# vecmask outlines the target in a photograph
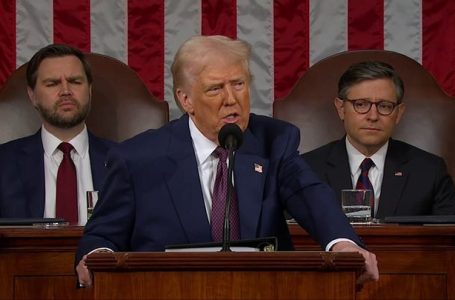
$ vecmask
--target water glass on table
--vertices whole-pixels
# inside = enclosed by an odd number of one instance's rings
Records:
[[[341,191],[342,208],[344,212],[348,218],[351,224],[369,224],[373,222],[372,213],[374,210],[373,206],[374,200],[374,195],[372,190],[347,189]]]
[[[98,191],[88,191],[86,192],[87,208],[87,220],[89,220],[92,215],[94,207],[95,207],[96,203],[98,200]]]

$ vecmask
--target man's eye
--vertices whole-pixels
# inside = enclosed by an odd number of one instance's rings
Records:
[[[356,104],[355,105],[360,108],[368,106],[368,103],[364,101],[358,101],[354,103]]]
[[[380,107],[384,109],[392,109],[393,107],[394,106],[389,103],[380,103],[379,106]]]
[[[240,82],[235,82],[234,84],[234,88],[238,90],[242,89],[244,87],[245,83],[244,81],[238,81]]]

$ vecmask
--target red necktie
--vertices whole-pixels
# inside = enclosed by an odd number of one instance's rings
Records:
[[[222,241],[223,237],[224,213],[227,194],[228,183],[227,176],[228,172],[227,167],[227,162],[228,151],[221,147],[217,147],[214,152],[219,159],[213,192],[212,202],[211,223],[212,237],[214,241]],[[238,206],[235,189],[232,194],[230,214],[229,218],[230,220],[230,240],[239,240],[239,221]]]
[[[374,190],[370,180],[368,176],[369,170],[373,165],[374,167],[374,162],[369,158],[365,158],[360,165],[361,173],[359,177],[356,185],[356,189],[371,190],[372,192],[372,214],[374,218]]]
[[[63,142],[57,148],[63,152],[63,158],[58,169],[56,187],[56,217],[64,218],[68,222],[71,224],[77,224],[78,220],[77,190],[77,184],[76,169],[70,154],[73,147],[70,143]]]

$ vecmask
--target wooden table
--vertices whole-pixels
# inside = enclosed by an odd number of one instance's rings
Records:
[[[74,268],[74,253],[82,233],[83,227],[56,227],[49,229],[29,227],[0,227],[0,299],[91,299],[92,290],[76,289],[76,278]]]
[[[455,226],[417,226],[376,225],[355,227],[356,232],[360,235],[370,250],[377,255],[380,272],[380,281],[376,283],[369,283],[356,295],[357,299],[455,299]],[[36,228],[22,228],[0,227],[0,299],[90,299],[93,295],[92,289],[75,289],[76,279],[74,273],[74,253],[83,229],[82,227],[66,227],[50,229]],[[311,239],[306,232],[296,225],[289,225],[297,250],[319,251],[320,249]]]
[[[455,225],[441,226],[417,226],[391,225],[375,225],[354,227],[359,236],[363,239],[369,250],[376,254],[380,273],[380,280],[376,283],[368,283],[361,292],[357,294],[357,299],[455,299]],[[296,225],[290,225],[290,230],[295,245],[298,250],[315,250],[319,248],[303,229]]]

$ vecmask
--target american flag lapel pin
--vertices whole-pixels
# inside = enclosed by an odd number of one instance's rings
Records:
[[[404,174],[400,171],[397,171],[397,173],[396,171],[394,175],[398,177],[404,176],[402,175]]]
[[[254,168],[255,172],[262,173],[263,171],[262,165],[255,163],[254,164]]]

